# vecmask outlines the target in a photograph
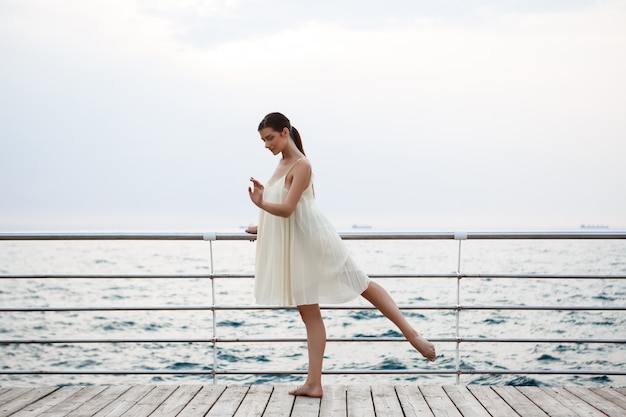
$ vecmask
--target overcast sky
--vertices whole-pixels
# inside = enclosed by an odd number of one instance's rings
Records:
[[[258,212],[247,196],[249,176],[267,180],[278,160],[264,147],[255,129],[263,116],[270,111],[283,111],[300,131],[315,174],[318,203],[340,230],[358,222],[378,228],[421,230],[577,228],[581,224],[605,224],[615,228],[626,228],[626,2],[622,0],[444,0],[331,1],[247,0],[0,0],[0,231],[94,231],[107,230],[192,231],[235,229],[256,222]]]

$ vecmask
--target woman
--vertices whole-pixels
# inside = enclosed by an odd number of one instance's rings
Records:
[[[306,383],[289,394],[321,397],[323,393],[321,378],[322,364],[326,341],[326,331],[318,303],[342,303],[361,295],[376,307],[397,326],[405,337],[425,358],[434,361],[436,356],[434,345],[420,335],[407,321],[387,291],[378,284],[372,281],[355,265],[340,237],[330,222],[317,208],[314,197],[311,164],[305,155],[299,133],[282,113],[269,113],[259,124],[258,131],[265,145],[273,154],[282,156],[274,173],[265,187],[254,178],[250,179],[253,186],[248,188],[249,195],[254,204],[261,209],[258,226],[247,228],[248,233],[257,233],[255,296],[259,304],[275,304],[283,306],[296,306],[306,327],[308,352],[308,370]]]

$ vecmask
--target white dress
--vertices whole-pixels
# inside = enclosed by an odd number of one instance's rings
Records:
[[[313,190],[312,178],[292,214],[287,218],[273,215],[261,209],[258,223],[255,274],[255,293],[257,304],[288,306],[323,303],[343,303],[355,298],[366,289],[370,281],[368,276],[358,268],[350,256],[344,243],[330,222],[317,207]],[[288,190],[284,184],[288,173],[273,183],[265,186],[263,197],[264,201],[275,203],[285,202]]]

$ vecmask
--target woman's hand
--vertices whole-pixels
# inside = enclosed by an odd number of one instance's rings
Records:
[[[261,208],[263,200],[263,196],[264,186],[260,182],[255,179],[251,177],[250,180],[253,184],[253,187],[248,187],[249,196],[254,204]]]
[[[250,226],[246,228],[245,231],[250,234],[257,234],[258,228],[258,226]]]

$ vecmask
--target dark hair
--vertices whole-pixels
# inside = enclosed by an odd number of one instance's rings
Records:
[[[268,127],[273,129],[278,132],[282,132],[285,127],[290,131],[290,136],[296,145],[299,151],[305,154],[303,149],[302,142],[300,135],[296,128],[292,126],[288,118],[282,114],[277,112],[273,112],[266,115],[260,123],[258,129],[259,130],[263,129]]]

